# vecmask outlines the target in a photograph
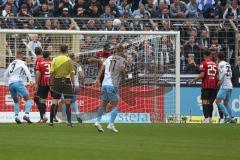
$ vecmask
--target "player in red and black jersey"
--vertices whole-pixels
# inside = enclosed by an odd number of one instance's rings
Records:
[[[36,68],[39,62],[40,63],[44,59],[42,55],[42,49],[40,47],[36,47],[34,51],[37,57],[36,56],[35,65],[35,76],[36,74]],[[38,97],[36,93],[34,97],[34,101],[40,113],[41,113],[40,102],[40,100],[39,95]],[[35,93],[39,92],[36,90],[35,90]],[[35,83],[36,81],[36,75],[35,77]],[[35,89],[37,89],[36,86]]]
[[[212,56],[210,51],[206,50],[205,52],[204,50],[204,61],[201,63],[200,68],[200,74],[194,79],[189,82],[191,84],[201,79],[202,79],[202,83],[201,98],[202,102],[203,112],[205,118],[205,122],[208,123],[210,123],[212,118],[213,107],[213,103],[216,97],[218,89],[218,68],[216,62],[213,61]]]
[[[50,53],[46,51],[44,52],[43,53],[43,60],[37,63],[36,70],[35,81],[36,79],[36,85],[35,87],[37,91],[36,96],[40,98],[40,103],[38,109],[39,107],[40,115],[40,121],[38,122],[45,123],[46,123],[48,119],[47,119],[45,114],[46,112],[46,100],[50,91],[50,84],[49,86],[50,78],[50,72],[51,64]]]
[[[97,63],[99,64],[99,68],[101,68],[101,65],[102,67],[104,61],[109,57],[113,54],[112,53],[110,49],[110,45],[109,44],[105,44],[103,48],[103,51],[101,51],[97,52],[96,57],[89,58],[88,61],[90,63]],[[104,76],[104,74],[102,74],[100,79],[100,83],[102,83]]]

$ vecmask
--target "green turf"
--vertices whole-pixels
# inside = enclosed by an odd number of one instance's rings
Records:
[[[45,125],[28,125],[0,124],[0,160],[170,160],[168,159],[178,160],[240,160],[240,125],[184,125],[144,124],[117,124],[117,128],[121,131],[115,134],[107,130],[102,134],[97,132],[93,126],[89,124],[68,128],[64,125],[58,125],[53,128],[49,128]]]

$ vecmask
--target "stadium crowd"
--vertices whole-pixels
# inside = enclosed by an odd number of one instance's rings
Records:
[[[131,30],[138,31],[142,30],[147,31],[151,30],[156,31],[160,31],[181,30],[181,45],[182,52],[181,65],[182,72],[193,73],[197,73],[200,63],[203,58],[202,53],[204,49],[209,48],[213,53],[224,52],[229,59],[230,63],[234,65],[235,57],[235,33],[228,20],[237,20],[240,15],[239,8],[237,0],[227,1],[229,0],[103,0],[99,1],[95,0],[0,0],[1,12],[0,27],[12,29],[16,28],[27,29],[61,29],[100,30]],[[209,19],[226,19],[226,21],[220,20],[213,23],[218,26],[213,29],[207,26],[203,20]],[[121,25],[117,28],[114,27],[113,22],[117,17],[121,20]],[[83,41],[87,43],[92,41],[92,36],[86,36]],[[177,22],[183,25],[173,25]],[[119,41],[116,38],[111,41]]]

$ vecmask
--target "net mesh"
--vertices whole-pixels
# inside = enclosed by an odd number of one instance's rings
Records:
[[[2,41],[0,49],[1,54],[0,58],[1,74],[3,78],[3,73],[10,62],[15,59],[15,54],[17,50],[22,50],[27,52],[26,62],[34,78],[34,72],[35,56],[34,49],[40,47],[51,52],[51,57],[55,57],[58,53],[61,44],[67,44],[69,47],[69,53],[75,53],[76,57],[76,61],[82,68],[84,72],[84,82],[81,82],[81,85],[77,84],[77,101],[80,112],[91,115],[95,113],[101,102],[101,95],[100,88],[94,86],[99,67],[99,63],[91,59],[95,59],[103,61],[106,57],[104,46],[109,45],[108,53],[114,53],[116,45],[120,43],[124,46],[124,51],[125,57],[129,64],[126,66],[127,78],[121,84],[119,88],[120,94],[119,113],[118,120],[123,122],[134,120],[133,122],[141,121],[137,115],[141,114],[146,116],[148,122],[164,122],[172,120],[176,115],[176,89],[175,85],[176,79],[176,46],[177,44],[176,35],[170,34],[160,35],[118,34],[107,35],[103,34],[99,34],[95,35],[94,32],[90,34],[29,34],[0,33],[0,38]],[[13,102],[10,96],[6,85],[1,77],[0,98],[0,112],[13,112]],[[33,88],[28,87],[32,99],[35,92]],[[47,101],[48,111],[51,104],[51,96]],[[32,111],[37,112],[36,106],[33,106]],[[21,111],[24,108],[23,103],[21,103]]]

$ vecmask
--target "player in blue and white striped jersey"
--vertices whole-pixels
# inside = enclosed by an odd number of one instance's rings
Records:
[[[7,80],[7,85],[8,85],[11,96],[12,97],[14,101],[14,105],[15,119],[16,123],[20,124],[22,123],[19,118],[19,109],[18,96],[19,96],[23,97],[26,102],[25,105],[25,114],[23,118],[23,120],[27,121],[29,123],[33,123],[30,121],[29,114],[32,105],[32,101],[29,96],[29,93],[27,89],[24,85],[23,81],[27,78],[31,85],[33,85],[33,83],[30,72],[26,64],[23,60],[24,56],[24,53],[18,51],[16,55],[16,60],[15,60],[11,63],[10,64],[7,69],[4,76],[5,80]]]
[[[225,121],[220,121],[220,123],[235,122],[235,120],[233,116],[231,106],[229,106],[229,101],[231,98],[232,91],[233,87],[231,79],[232,77],[232,73],[231,66],[228,62],[224,61],[224,56],[223,54],[219,54],[218,59],[219,61],[218,66],[219,74],[219,78],[220,88],[217,95],[216,101],[215,101],[216,103],[223,113],[225,117]]]

